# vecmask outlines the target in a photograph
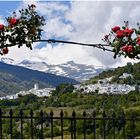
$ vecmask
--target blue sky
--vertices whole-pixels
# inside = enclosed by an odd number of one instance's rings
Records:
[[[7,16],[8,14],[8,12],[13,11],[18,7],[21,2],[19,1],[0,1],[0,15],[4,15]]]
[[[37,7],[37,11],[39,14],[44,16],[46,20],[46,24],[43,28],[44,30],[42,38],[47,39],[51,38],[58,39],[76,41],[86,43],[102,43],[101,40],[105,34],[108,34],[110,30],[113,26],[118,25],[122,26],[124,20],[129,20],[131,26],[136,28],[136,23],[140,21],[140,15],[139,17],[140,9],[140,2],[138,1],[87,1],[54,1],[50,2],[46,1],[38,2],[40,1],[0,1],[0,22],[3,22],[5,17],[9,16],[10,13],[16,10],[16,11],[22,8],[24,8],[29,4],[34,3]],[[33,49],[32,51],[24,46],[19,50],[16,46],[10,49],[9,55],[3,56],[6,57],[12,58],[16,61],[21,61],[25,59],[28,59],[32,61],[44,61],[50,64],[58,64],[73,60],[77,63],[87,64],[91,65],[109,67],[115,67],[124,65],[128,62],[136,62],[136,60],[131,60],[127,58],[123,58],[123,57],[115,59],[113,58],[113,54],[97,49],[93,48],[74,45],[58,44],[54,45],[43,43],[44,44],[37,43],[33,45]]]

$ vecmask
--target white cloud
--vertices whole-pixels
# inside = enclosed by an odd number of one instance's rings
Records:
[[[2,16],[0,16],[0,24],[5,24],[5,22]]]
[[[34,43],[33,46],[33,50],[31,50],[24,45],[19,48],[17,47],[19,46],[9,47],[9,53],[5,55],[5,57],[14,59],[15,61],[19,62],[25,59],[29,59],[30,57],[31,56],[35,54],[36,52],[36,48],[35,50],[36,46],[40,43]],[[1,57],[3,57],[2,55]]]
[[[41,48],[43,49],[36,50],[36,51],[35,55],[33,55],[29,58],[33,60],[36,57],[43,61],[47,60],[46,61],[47,63],[52,64],[60,64],[66,62],[66,61],[75,60],[75,62],[80,63],[82,60],[85,64],[86,63],[89,61],[90,63],[92,59],[92,63],[95,64],[101,65],[101,64],[98,60],[94,59],[94,61],[90,55],[89,57],[89,53],[86,48],[87,47],[81,47],[77,45],[78,46],[68,45],[64,45],[66,44],[60,45],[59,45],[56,47],[51,47],[53,46],[48,44],[47,47]]]
[[[51,19],[47,22],[45,26],[43,27],[46,32],[46,33],[45,37],[50,38],[53,36],[58,37],[65,37],[65,38],[70,36],[71,33],[73,29],[71,25],[70,24],[66,24],[61,21],[62,19],[60,17],[56,17],[56,18]]]
[[[56,38],[54,39],[61,38],[76,41],[88,43],[101,43],[101,40],[105,34],[109,32],[112,27],[116,25],[123,25],[123,20],[130,20],[131,26],[135,26],[139,19],[140,8],[139,7],[140,2],[124,1],[126,2],[118,1],[120,2],[114,1],[116,2],[106,1],[108,2],[102,1],[77,1],[67,2],[49,2],[29,1],[31,2],[24,1],[22,5],[19,6],[19,9],[26,6],[32,3],[36,4],[38,12],[46,18],[46,25],[44,28],[45,33],[43,34],[43,38]],[[34,51],[30,51],[25,47],[21,48],[23,49],[12,48],[7,57],[14,57],[14,59],[21,60],[27,57],[30,59],[45,61],[52,64],[56,64],[65,62],[71,60],[73,60],[79,63],[83,63],[97,65],[110,66],[114,66],[123,65],[130,61],[137,62],[130,59],[124,58],[123,57],[116,59],[113,58],[113,54],[109,52],[104,51],[90,47],[85,47],[73,45],[59,44],[54,47],[44,44],[44,48],[40,48],[34,47]]]

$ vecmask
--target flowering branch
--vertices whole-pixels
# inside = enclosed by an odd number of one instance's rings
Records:
[[[17,16],[16,12],[13,12],[12,16],[11,16],[7,18],[6,17],[7,25],[0,24],[0,53],[1,55],[6,54],[9,52],[8,47],[12,47],[13,46],[18,45],[19,48],[25,44],[28,48],[32,49],[32,46],[33,42],[40,42],[57,43],[77,44],[78,45],[90,46],[98,48],[103,50],[106,51],[114,52],[114,59],[118,56],[124,55],[125,57],[134,58],[140,59],[139,55],[140,53],[140,26],[138,23],[138,29],[133,28],[129,28],[128,23],[128,21],[125,21],[125,26],[121,27],[117,26],[114,27],[109,34],[105,36],[103,40],[107,44],[89,44],[76,42],[68,41],[57,40],[51,39],[45,40],[41,40],[41,32],[43,31],[41,27],[45,24],[45,20],[43,16],[39,16],[36,11],[35,12],[36,7],[33,3],[32,5],[28,5],[28,7],[24,9],[19,10],[19,16]],[[114,48],[112,50],[105,48],[105,46],[110,46]]]
[[[18,45],[19,49],[24,43],[28,48],[32,49],[32,43],[36,40],[41,39],[41,33],[42,29],[40,28],[45,24],[44,20],[45,21],[44,17],[38,15],[36,11],[35,10],[36,6],[32,4],[33,5],[28,5],[28,8],[20,10],[19,11],[19,16],[17,16],[16,12],[13,12],[13,15],[10,17],[6,18],[7,22],[7,25],[0,24],[0,53],[1,55],[6,54],[9,52],[8,47],[11,46]]]
[[[112,30],[109,35],[106,35],[103,40],[105,42],[108,44],[112,47],[113,47],[113,50],[112,50],[115,54],[114,53],[114,58],[116,58],[118,56],[124,55],[126,57],[140,59],[140,57],[138,56],[140,53],[140,26],[138,23],[137,26],[138,24],[138,29],[133,28],[129,28],[129,26],[128,21],[124,21],[125,25],[126,26],[121,27],[117,26],[113,27]]]

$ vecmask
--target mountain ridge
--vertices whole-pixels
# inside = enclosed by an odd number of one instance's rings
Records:
[[[27,90],[33,87],[34,83],[39,83],[39,84],[41,88],[50,87],[54,87],[60,84],[61,83],[68,83],[77,84],[80,83],[75,80],[68,78],[60,76],[57,76],[53,74],[41,72],[36,70],[33,70],[18,66],[13,66],[15,65],[8,64],[1,62],[0,63],[0,95],[2,95],[13,94],[22,90]]]
[[[11,63],[9,64],[25,67],[31,69],[53,74],[63,76],[74,79],[81,82],[87,80],[92,77],[97,75],[103,71],[105,69],[103,68],[94,68],[96,67],[92,65],[80,64],[76,63],[73,61],[69,61],[65,63],[53,65],[52,64],[48,64],[45,62],[44,61],[40,62],[32,61],[28,60],[24,60],[18,63],[15,63],[14,60],[9,59],[9,61],[8,62],[8,58],[2,58],[1,62],[2,61],[4,63]]]

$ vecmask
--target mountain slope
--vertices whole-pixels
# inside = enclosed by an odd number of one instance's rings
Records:
[[[69,61],[65,63],[56,65],[52,65],[48,64],[45,62],[39,62],[27,60],[26,59],[20,62],[21,63],[16,63],[13,59],[9,58],[3,58],[5,57],[1,58],[1,62],[8,64],[10,64],[20,66],[34,70],[43,71],[41,72],[50,73],[57,75],[68,77],[76,80],[81,82],[89,79],[94,76],[98,75],[100,73],[104,70],[103,67],[98,67],[98,68],[93,65],[80,64],[76,63],[73,61]]]
[[[111,69],[104,71],[97,76],[94,77],[89,80],[88,79],[85,83],[89,84],[96,83],[98,80],[107,78],[112,77],[112,80],[109,82],[112,83],[124,84],[135,85],[140,85],[140,62],[138,63],[133,64],[131,63],[127,63],[127,65],[122,67],[114,68],[116,69]],[[128,76],[125,78],[121,78],[123,74],[127,74],[132,76]]]
[[[50,65],[44,62],[35,62],[27,60],[25,60],[21,62],[15,65],[17,65],[22,66],[27,68],[36,70],[41,71],[48,73],[53,73],[51,74],[59,75],[67,77],[74,79],[78,81],[84,81],[92,77],[97,75],[104,70],[103,69],[103,68],[94,69],[96,68],[92,65],[78,64],[72,61],[67,62],[67,63],[56,65]]]
[[[60,76],[57,76],[53,74],[50,74],[33,70],[17,66],[15,66],[7,64],[0,62],[0,95],[8,94],[12,94],[22,90],[26,90],[32,88],[34,84],[35,83],[39,83],[40,87],[48,87],[52,86],[54,87],[61,83],[70,83],[77,84],[78,82],[72,79]]]

